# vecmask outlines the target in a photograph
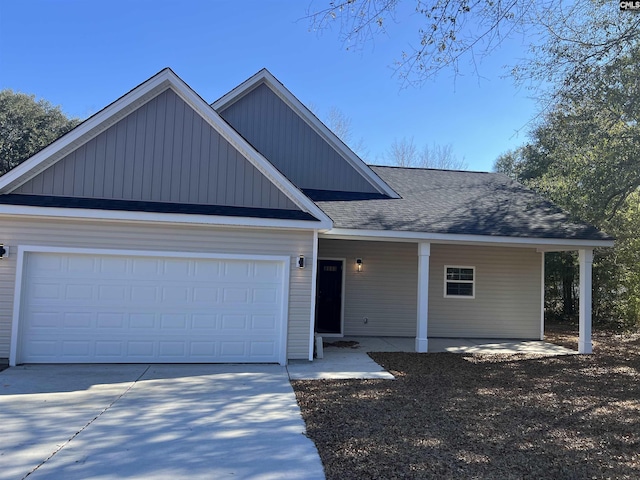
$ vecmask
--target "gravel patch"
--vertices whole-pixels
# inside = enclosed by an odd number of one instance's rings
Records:
[[[292,382],[307,426],[307,433],[319,450],[328,479],[367,478],[445,478],[520,479],[556,478],[569,479],[640,479],[640,335],[619,335],[600,333],[594,335],[594,355],[539,356],[535,355],[481,355],[461,354],[370,353],[371,357],[396,376],[397,380],[317,380]],[[560,340],[576,347],[575,333],[550,332],[548,341]]]

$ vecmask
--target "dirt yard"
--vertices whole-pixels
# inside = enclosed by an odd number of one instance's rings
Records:
[[[594,333],[594,355],[575,355],[548,357],[528,355],[461,355],[451,354],[375,353],[369,354],[396,376],[397,380],[292,381],[307,425],[308,435],[315,441],[323,461],[328,479],[367,478],[391,479],[395,478],[570,479],[640,479],[640,336]],[[556,329],[549,332],[548,340],[576,348],[577,340],[573,333]]]

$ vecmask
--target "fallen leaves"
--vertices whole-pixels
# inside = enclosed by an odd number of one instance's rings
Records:
[[[573,355],[553,357],[530,355],[464,355],[448,354],[370,353],[371,357],[397,376],[397,380],[320,380],[292,382],[307,425],[307,431],[318,447],[328,479],[367,478],[630,478],[640,477],[640,335],[612,335],[604,333],[595,335],[594,355]],[[569,334],[562,333],[564,342],[574,341]]]

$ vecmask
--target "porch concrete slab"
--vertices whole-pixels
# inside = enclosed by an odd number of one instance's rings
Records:
[[[324,479],[324,472],[315,446],[305,435],[305,427],[284,367],[273,365],[82,365],[13,367],[0,373],[0,422],[4,439],[0,444],[0,479],[19,479],[30,473],[29,478],[102,479],[130,478],[171,479],[177,478]]]
[[[292,380],[317,379],[394,379],[392,375],[371,359],[366,352],[415,352],[415,339],[411,337],[344,337],[338,338],[324,337],[323,359],[317,358],[312,362],[305,360],[290,361],[288,366],[289,376]],[[495,339],[440,338],[429,338],[429,353],[438,353],[513,354],[520,353],[550,355],[563,355],[578,353],[567,348],[541,341],[530,341]],[[348,346],[352,341],[354,346]]]
[[[378,351],[414,351],[416,341],[412,338],[398,337],[324,337],[323,358],[317,358],[312,362],[305,360],[298,360],[290,361],[288,366],[289,376],[292,380],[313,379],[395,379],[392,375],[368,356],[367,352]],[[348,346],[352,342],[356,345]]]
[[[394,376],[387,371],[374,361],[363,351],[355,353],[351,352],[347,355],[342,355],[334,357],[330,355],[322,359],[316,359],[312,362],[305,360],[291,360],[287,367],[290,380],[297,380],[342,379],[394,379]]]
[[[434,353],[442,352],[459,353],[486,354],[516,354],[520,353],[529,354],[552,355],[566,355],[575,354],[578,352],[561,346],[537,340],[483,339],[454,338],[429,338],[429,352]]]

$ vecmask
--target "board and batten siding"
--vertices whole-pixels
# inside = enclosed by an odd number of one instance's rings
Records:
[[[218,205],[299,210],[299,208],[171,89],[167,89],[12,192],[15,193],[124,200]]]
[[[417,270],[418,266],[417,245],[412,243],[401,243],[319,239],[319,258],[345,258],[344,334],[348,336],[415,336],[417,319]],[[362,272],[356,272],[356,258],[362,258],[363,264]]]
[[[429,312],[428,337],[512,338],[529,339],[540,339],[541,305],[541,254],[534,249],[443,245],[431,245],[429,285]],[[445,266],[475,266],[475,298],[444,298]]]
[[[296,260],[300,254],[311,259],[313,252],[313,231],[292,231],[257,229],[233,229],[191,225],[161,225],[75,220],[54,220],[11,217],[0,217],[0,229],[3,243],[10,248],[9,258],[0,259],[0,358],[8,358],[9,354],[18,245],[29,245],[118,250],[157,251],[160,256],[167,252],[185,252],[254,255],[274,255],[291,257],[288,317],[287,355],[289,359],[308,359],[311,298],[312,268],[298,269]]]
[[[245,138],[299,188],[374,193],[378,191],[363,177],[320,135],[265,84],[261,84],[219,113],[226,120]]]

